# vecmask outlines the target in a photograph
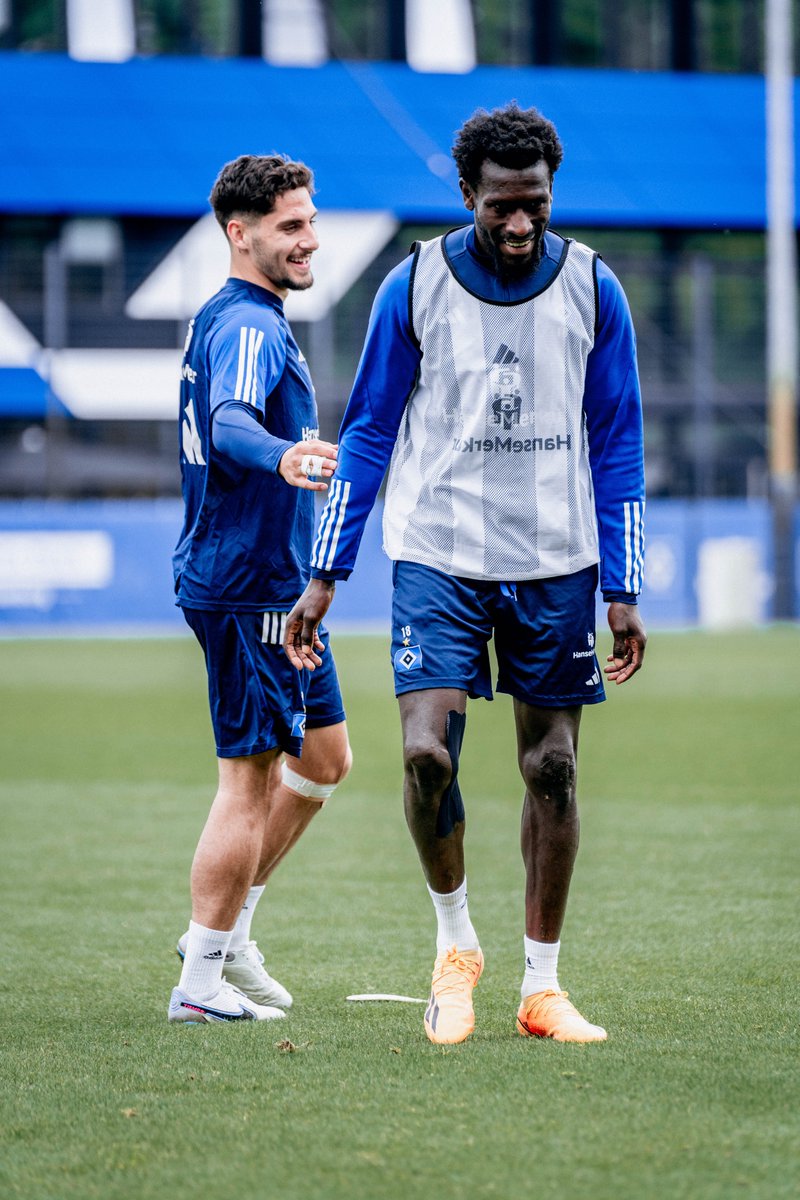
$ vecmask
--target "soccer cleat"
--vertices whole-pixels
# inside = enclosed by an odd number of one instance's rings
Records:
[[[545,990],[528,996],[523,999],[517,1014],[517,1031],[521,1036],[550,1038],[562,1042],[585,1043],[606,1040],[607,1034],[604,1028],[588,1023],[569,1000],[567,992]]]
[[[237,988],[257,1004],[276,1007],[288,1010],[292,1005],[293,999],[290,993],[277,981],[270,976],[263,967],[264,958],[254,941],[250,941],[240,950],[227,952],[223,968],[223,978],[230,984]],[[179,940],[175,950],[182,962],[185,954],[187,934],[183,934]]]
[[[173,989],[168,1010],[168,1018],[170,1022],[193,1024],[257,1020],[266,1021],[285,1018],[286,1014],[282,1009],[256,1004],[236,988],[223,981],[219,990],[214,996],[201,1001],[192,999],[177,986]]]
[[[472,1000],[472,992],[483,971],[484,959],[480,949],[459,951],[454,945],[450,950],[439,954],[434,964],[431,993],[424,1017],[424,1024],[427,1036],[433,1043],[450,1044],[463,1042],[473,1031],[475,1022]]]

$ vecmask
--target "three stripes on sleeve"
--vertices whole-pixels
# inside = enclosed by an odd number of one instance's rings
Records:
[[[328,498],[322,517],[312,553],[311,564],[312,569],[329,570],[333,568],[341,531],[345,518],[351,487],[351,481],[334,478],[331,484]]]

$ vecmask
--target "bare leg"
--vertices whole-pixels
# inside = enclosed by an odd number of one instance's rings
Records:
[[[195,854],[191,875],[194,922],[218,930],[232,929],[250,887],[264,882],[295,843],[322,805],[288,790],[281,781],[281,752],[277,749],[251,756],[219,760],[219,786]],[[308,732],[302,760],[288,758],[289,764],[302,775],[319,783],[336,783],[347,774],[351,760],[345,722]]]
[[[280,751],[273,750],[258,755],[218,760],[219,786],[195,853],[191,872],[192,916],[194,923],[218,930],[232,929],[257,870],[267,810],[266,797]]]
[[[447,714],[451,711],[466,712],[466,692],[455,689],[428,689],[400,695],[399,701],[404,743],[404,804],[407,823],[418,853],[425,877],[431,889],[439,893],[451,893],[459,887],[465,876],[463,843],[464,837],[464,821],[458,821],[446,836],[439,836],[436,831],[440,802],[452,778],[452,765],[446,739]]]
[[[267,817],[264,827],[260,857],[254,881],[255,885],[263,885],[279,863],[292,848],[322,806],[320,801],[303,797],[287,788],[282,781],[280,762],[275,761],[270,776]],[[301,760],[286,754],[286,764],[299,775],[318,784],[335,784],[346,778],[352,762],[345,721],[335,725],[307,730]]]
[[[515,700],[514,705],[520,769],[526,786],[521,829],[521,848],[526,871],[525,911],[527,936],[539,942],[558,942],[563,925],[572,873],[579,843],[579,819],[576,798],[576,760],[581,708],[549,709],[530,706]]]

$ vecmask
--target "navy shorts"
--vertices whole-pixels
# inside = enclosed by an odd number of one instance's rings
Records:
[[[567,576],[512,583],[490,582],[453,577],[421,564],[399,561],[393,567],[392,654],[396,694],[431,688],[454,688],[466,691],[471,698],[493,698],[488,645],[493,636],[498,663],[497,690],[535,707],[569,707],[600,702],[606,698],[595,650],[595,596],[599,574],[596,565]]]
[[[321,665],[312,672],[295,670],[281,647],[285,613],[265,613],[206,611],[183,608],[184,617],[203,648],[207,668],[210,709],[218,757],[225,758],[248,756],[276,748],[301,758],[305,730],[341,723],[345,714],[328,632],[320,625],[320,637],[325,646]]]

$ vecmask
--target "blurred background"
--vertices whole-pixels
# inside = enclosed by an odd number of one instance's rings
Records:
[[[793,80],[798,59],[798,5],[782,0],[256,0],[0,0],[0,631],[181,630],[171,597],[170,555],[181,525],[177,408],[179,366],[187,319],[226,278],[225,241],[208,214],[207,195],[221,164],[241,153],[287,152],[315,169],[321,243],[312,291],[288,298],[287,311],[316,383],[323,437],[336,437],[377,285],[414,241],[466,222],[449,153],[455,131],[475,109],[516,101],[540,108],[558,127],[566,153],[555,183],[553,226],[598,249],[625,286],[637,329],[645,413],[648,553],[645,613],[650,625],[728,627],[796,617],[798,610],[796,475],[796,200],[794,196]],[[336,620],[356,627],[387,626],[389,581],[375,512],[353,580],[341,589]],[[768,120],[768,75],[777,54],[789,96],[787,128]],[[791,197],[789,216],[770,197],[767,177],[775,162]]]

